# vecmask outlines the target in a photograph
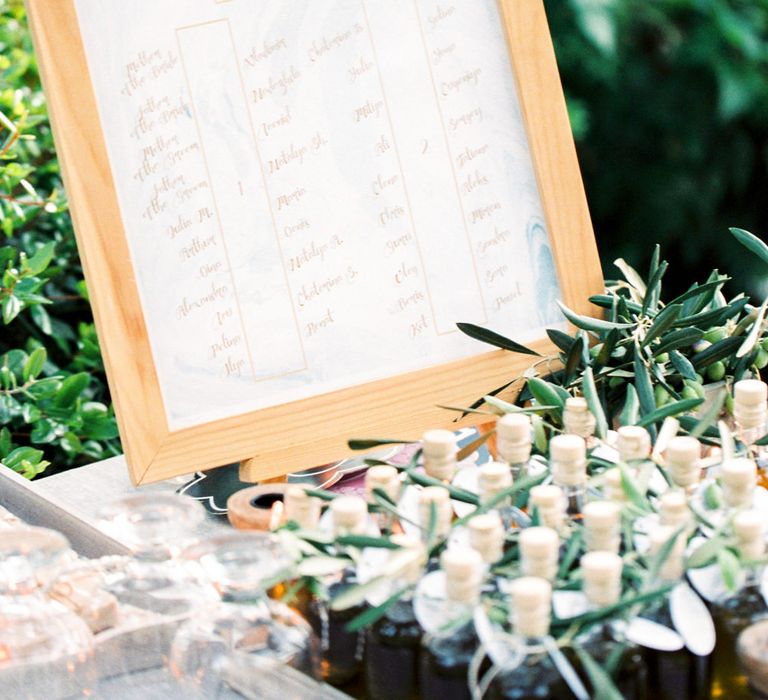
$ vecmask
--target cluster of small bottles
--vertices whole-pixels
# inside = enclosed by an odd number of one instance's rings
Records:
[[[565,401],[562,431],[550,438],[548,459],[532,456],[532,426],[526,412],[508,413],[496,422],[495,460],[481,465],[457,463],[456,435],[444,430],[428,431],[423,437],[420,469],[373,465],[366,474],[366,497],[338,496],[329,500],[326,516],[317,494],[295,485],[287,489],[282,534],[304,542],[297,575],[279,589],[295,591],[287,602],[304,615],[320,640],[323,679],[337,686],[364,683],[366,698],[394,700],[417,698],[589,698],[603,674],[608,674],[624,698],[751,698],[736,656],[737,636],[768,612],[761,587],[765,559],[768,512],[761,510],[764,448],[754,444],[767,433],[768,387],[758,380],[744,380],[734,386],[734,417],[730,431],[723,426],[721,447],[706,450],[697,438],[680,434],[678,421],[667,419],[654,444],[646,428],[625,425],[602,441],[595,436],[595,420],[582,397]],[[312,575],[306,563],[324,559],[336,563],[330,572]]]

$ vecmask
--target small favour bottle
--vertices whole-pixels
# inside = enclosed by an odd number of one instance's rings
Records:
[[[742,457],[724,461],[721,466],[720,474],[723,497],[727,510],[731,512],[752,507],[757,477],[757,465],[752,459]]]
[[[567,515],[573,519],[581,519],[586,494],[587,474],[586,444],[583,438],[574,434],[562,434],[552,438],[550,442],[550,467],[554,484],[563,488],[567,501]]]
[[[389,608],[385,614],[366,631],[365,669],[366,697],[370,700],[410,700],[418,695],[418,663],[423,631],[416,618],[413,605],[413,590],[423,573],[424,559],[424,548],[419,539],[403,535],[394,535],[391,540],[403,548],[392,551],[389,558],[391,565],[395,567],[391,581],[391,594],[405,590],[397,602]]]
[[[511,471],[512,477],[516,479],[527,474],[527,469],[531,454],[532,440],[530,418],[524,413],[509,413],[499,418],[496,425],[497,435],[497,451],[499,460],[507,464]]]
[[[602,622],[591,627],[577,640],[600,666],[608,667],[618,647],[623,647],[619,661],[615,665],[614,680],[623,697],[629,700],[640,700],[645,698],[645,689],[647,681],[647,672],[640,648],[627,640],[622,634],[620,623],[605,618]],[[621,581],[623,565],[621,557],[614,553],[606,551],[593,551],[586,554],[581,558],[580,565],[583,578],[583,591],[593,611],[618,604],[621,594]],[[589,681],[588,674],[582,673],[585,681]]]
[[[557,575],[560,543],[560,539],[556,531],[545,527],[530,527],[520,532],[519,543],[521,570],[524,576],[531,576],[554,581]]]
[[[734,386],[734,422],[738,439],[754,458],[763,457],[765,448],[759,448],[753,444],[768,432],[768,384],[756,379],[750,379],[736,382]]]
[[[768,618],[768,607],[760,589],[764,566],[761,562],[745,566],[743,581],[737,591],[715,602],[712,607],[712,614],[715,621],[717,642],[713,656],[713,675],[712,696],[737,700],[751,697],[745,675],[738,666],[736,655],[736,641],[739,634],[750,625],[761,619]],[[756,511],[747,510],[737,513],[733,521],[733,530],[740,559],[744,562],[760,560],[765,556],[765,523],[763,514]]]
[[[491,512],[474,516],[468,524],[470,546],[480,554],[487,567],[491,566],[500,560],[504,554],[505,530],[501,519],[497,513]]]
[[[479,641],[471,615],[474,608],[479,602],[484,567],[481,555],[475,550],[456,547],[445,550],[441,557],[441,565],[445,574],[446,596],[453,610],[452,619],[459,619],[463,616],[470,619],[459,627],[449,627],[444,631],[425,636],[422,647],[420,681],[421,697],[442,700],[470,700],[471,696],[468,681],[469,666],[479,645]]]
[[[621,544],[621,525],[620,521],[621,507],[613,501],[592,501],[585,506],[583,521],[585,542],[588,552],[603,551],[618,554]]]
[[[321,500],[310,495],[304,486],[294,484],[287,487],[284,495],[285,517],[288,522],[295,522],[302,530],[312,530],[317,529],[321,514],[322,504]]]
[[[617,467],[613,467],[606,470],[603,474],[603,494],[606,499],[622,504],[626,503],[628,499],[623,487],[621,470]]]
[[[487,503],[512,486],[513,482],[512,472],[507,464],[499,462],[488,462],[478,467],[478,493],[481,505]],[[513,506],[511,498],[507,497],[494,505],[494,509],[498,512],[504,523],[505,527],[512,527],[519,526],[519,512]]]
[[[571,697],[565,682],[546,649],[546,640],[548,636],[551,616],[551,583],[541,578],[527,576],[514,580],[511,585],[511,618],[513,634],[519,638],[523,648],[523,658],[519,665],[509,669],[502,669],[491,685],[488,696],[494,700],[531,700],[539,698],[566,698]]]
[[[664,493],[659,500],[659,521],[661,525],[674,529],[676,529],[682,525],[686,525],[686,532],[690,532],[695,526],[695,522],[692,515],[685,492],[677,490]]]
[[[696,655],[684,647],[676,651],[664,651],[644,647],[646,665],[648,669],[648,696],[657,700],[709,700],[709,658]],[[685,536],[677,536],[669,554],[659,570],[657,584],[680,582],[684,574],[683,560],[685,545]],[[676,629],[670,606],[670,595],[666,594],[643,616],[670,629]],[[674,533],[673,528],[658,526],[650,532],[650,556],[656,554],[669,540]]]
[[[533,487],[529,493],[528,510],[532,514],[535,507],[541,525],[560,532],[565,528],[567,501],[563,489],[552,484],[546,484]]]
[[[616,445],[620,460],[625,463],[629,463],[647,459],[651,451],[651,440],[650,435],[645,428],[638,426],[621,426],[617,432],[618,436]]]
[[[430,520],[434,511],[434,536],[437,540],[445,538],[450,532],[453,515],[449,492],[445,488],[437,486],[423,488],[419,493],[419,523],[421,527],[422,537],[425,541],[429,533]]]
[[[367,502],[372,505],[377,505],[378,501],[375,497],[374,490],[378,489],[386,495],[396,505],[400,496],[401,484],[398,471],[395,467],[387,465],[377,465],[369,468],[365,476],[365,490]],[[376,514],[376,523],[382,532],[391,532],[395,526],[393,513],[385,510]]]
[[[320,640],[321,646],[323,679],[333,685],[342,685],[353,679],[361,669],[364,647],[364,632],[348,632],[345,626],[366,608],[362,603],[343,610],[333,610],[328,602],[350,587],[357,584],[357,573],[350,561],[350,566],[324,583],[327,589],[325,599],[313,599],[308,609],[308,620]],[[354,496],[338,496],[330,504],[334,536],[361,534],[365,532],[368,521],[367,505],[364,499]]]
[[[424,469],[428,476],[447,483],[451,482],[457,470],[457,440],[455,434],[447,430],[438,429],[426,431],[422,437],[423,460]]]
[[[666,452],[666,468],[669,476],[674,484],[685,491],[688,496],[693,495],[699,487],[701,476],[701,444],[696,438],[688,436],[676,436],[669,441]]]
[[[586,399],[582,397],[573,397],[566,399],[563,414],[563,426],[565,434],[574,435],[583,439],[589,447],[593,447],[596,442],[594,435],[596,427],[596,420],[594,416],[590,411]]]

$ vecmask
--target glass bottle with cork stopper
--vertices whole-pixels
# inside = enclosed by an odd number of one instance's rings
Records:
[[[628,502],[628,498],[623,487],[621,470],[617,467],[607,468],[602,474],[603,484],[603,494],[606,499],[621,504]]]
[[[766,552],[764,515],[754,510],[746,510],[735,514],[733,521],[733,532],[740,560],[746,563],[743,573],[744,577],[737,591],[715,602],[711,608],[716,627],[717,642],[713,656],[713,677],[711,694],[713,698],[727,698],[731,700],[747,699],[751,697],[746,676],[740,670],[736,656],[736,641],[739,634],[751,624],[768,617],[768,607],[761,591],[762,576],[765,566],[761,563],[748,564],[762,560]]]
[[[724,503],[726,508],[726,514],[752,507],[757,477],[757,467],[753,459],[738,457],[723,461],[720,470],[720,479]]]
[[[451,608],[451,619],[458,619],[469,616],[470,620],[457,628],[446,629],[443,633],[437,632],[424,636],[422,648],[420,680],[422,698],[438,698],[442,700],[471,700],[468,679],[470,663],[480,643],[471,617],[472,611],[479,602],[484,567],[481,555],[475,549],[455,547],[444,551],[441,556],[441,566],[445,574],[445,596]]]
[[[685,525],[685,532],[688,534],[695,528],[695,522],[692,515],[685,492],[680,490],[674,490],[663,493],[659,500],[659,521],[661,525],[675,529]]]
[[[588,403],[584,397],[571,397],[566,399],[563,414],[563,424],[564,434],[573,435],[577,436],[583,439],[589,448],[596,446],[598,441],[595,437],[596,423],[596,419],[589,409]]]
[[[616,685],[623,697],[629,700],[640,700],[646,698],[647,672],[640,648],[626,639],[622,634],[621,627],[616,621],[607,620],[590,628],[587,632],[578,638],[579,642],[598,664],[606,668],[615,658],[617,649],[621,648],[619,662],[614,664]],[[580,566],[583,577],[583,590],[592,611],[618,604],[621,594],[621,588],[623,561],[619,555],[609,551],[591,551],[583,556],[580,561]]]
[[[413,590],[423,573],[425,553],[423,543],[417,538],[399,533],[391,538],[392,542],[400,546],[401,550],[393,550],[389,556],[390,595],[403,591],[397,602],[387,609],[386,614],[366,630],[365,675],[367,700],[412,700],[418,696],[418,663],[423,631],[416,618],[413,603]]]
[[[616,447],[621,461],[628,464],[647,459],[651,451],[651,440],[650,435],[646,429],[640,426],[620,426],[617,431],[617,440]]]
[[[584,507],[583,518],[585,544],[588,551],[604,551],[618,554],[621,546],[621,507],[614,501],[594,501],[589,503]]]
[[[436,540],[444,539],[450,532],[453,513],[448,490],[439,486],[431,486],[419,490],[419,523],[424,544],[435,544],[426,542],[432,517],[434,516],[433,533]]]
[[[519,546],[521,570],[524,576],[531,576],[554,581],[557,575],[560,546],[560,539],[556,531],[549,528],[539,526],[527,528],[520,533]]]
[[[701,444],[698,439],[690,436],[676,436],[669,441],[666,451],[666,468],[669,476],[674,484],[685,492],[688,497],[695,494],[699,487],[701,479]]]
[[[511,621],[513,634],[519,638],[523,648],[523,660],[512,669],[502,669],[490,686],[488,697],[494,700],[528,700],[548,698],[565,698],[572,697],[561,675],[547,651],[546,642],[550,627],[552,590],[549,581],[536,577],[524,576],[513,581],[510,588],[511,598]]]
[[[455,434],[447,430],[438,429],[425,432],[422,439],[423,468],[428,476],[449,484],[457,471],[457,458],[458,448]]]
[[[710,673],[708,659],[694,654],[684,647],[674,651],[665,651],[643,647],[648,673],[648,696],[663,700],[677,700],[684,698],[691,700],[707,700],[709,696]],[[680,582],[684,574],[684,564],[685,536],[679,533],[675,538],[667,557],[659,568],[656,585],[668,584]],[[676,629],[670,605],[670,594],[663,596],[644,616],[670,629]],[[667,544],[676,531],[667,526],[658,526],[650,532],[650,555],[654,556]]]
[[[587,473],[586,444],[583,438],[574,434],[561,434],[552,438],[550,442],[550,467],[554,484],[562,488],[567,500],[567,515],[574,520],[581,518],[586,495]]]
[[[284,496],[285,516],[286,521],[295,523],[303,530],[314,530],[318,528],[322,507],[321,500],[310,495],[306,487],[298,484],[287,485]]]
[[[766,434],[768,425],[768,384],[756,379],[747,379],[734,383],[734,402],[733,407],[736,435],[738,439],[746,449],[749,456],[762,460],[765,456],[765,448],[754,445],[755,442]]]
[[[357,584],[357,571],[350,560],[350,565],[338,574],[324,580],[325,595],[313,599],[309,606],[307,618],[320,640],[322,657],[321,666],[323,679],[333,685],[342,685],[352,680],[361,669],[364,646],[364,635],[362,631],[350,632],[346,629],[347,624],[365,609],[365,604],[361,603],[343,610],[333,610],[328,602],[350,587]],[[339,496],[329,503],[334,537],[365,533],[368,525],[368,512],[365,500],[355,496]]]
[[[534,508],[538,514],[540,525],[553,529],[559,533],[564,531],[566,524],[566,518],[567,500],[563,489],[553,484],[542,484],[532,488],[529,492],[528,510],[532,516]]]
[[[509,413],[499,418],[496,424],[496,447],[499,461],[504,462],[510,468],[513,480],[523,476],[527,475],[532,446],[531,423],[530,418],[522,413]]]
[[[370,505],[377,506],[378,502],[374,494],[375,490],[381,491],[392,503],[397,504],[400,496],[401,486],[399,472],[394,466],[386,465],[376,465],[368,468],[365,477],[365,488],[366,500]],[[400,528],[391,512],[385,510],[376,514],[375,520],[377,525],[382,532],[388,533]]]
[[[499,561],[504,556],[505,530],[503,522],[496,511],[475,516],[468,522],[469,540],[470,546],[480,554],[487,569]]]
[[[481,465],[478,469],[478,493],[481,504],[486,504],[497,496],[511,487],[513,483],[513,474],[509,466],[505,463],[492,461]],[[498,513],[507,528],[520,526],[520,512],[513,506],[510,496],[495,504],[494,508]]]

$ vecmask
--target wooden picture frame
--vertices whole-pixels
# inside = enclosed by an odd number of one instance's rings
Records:
[[[192,471],[248,459],[244,476],[253,482],[348,456],[348,437],[390,437],[418,439],[426,428],[454,426],[455,415],[437,407],[441,405],[464,406],[525,370],[531,358],[501,351],[479,352],[478,356],[180,430],[169,429],[136,281],[126,266],[130,253],[75,7],[74,0],[26,0],[78,242],[130,474],[134,484],[149,483]],[[557,66],[542,0],[498,0],[540,194],[564,303],[580,314],[592,313],[588,295],[602,291],[602,275]],[[528,344],[541,353],[553,352],[553,345],[544,337]],[[462,424],[479,423],[478,416],[469,416]]]

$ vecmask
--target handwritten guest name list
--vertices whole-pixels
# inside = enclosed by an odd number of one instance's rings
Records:
[[[132,271],[137,281],[170,428],[178,429],[479,354],[488,350],[456,331],[456,322],[468,320],[524,340],[561,321],[554,302],[559,290],[511,67],[495,0],[265,0],[257,5],[247,0],[75,0],[132,258]]]

